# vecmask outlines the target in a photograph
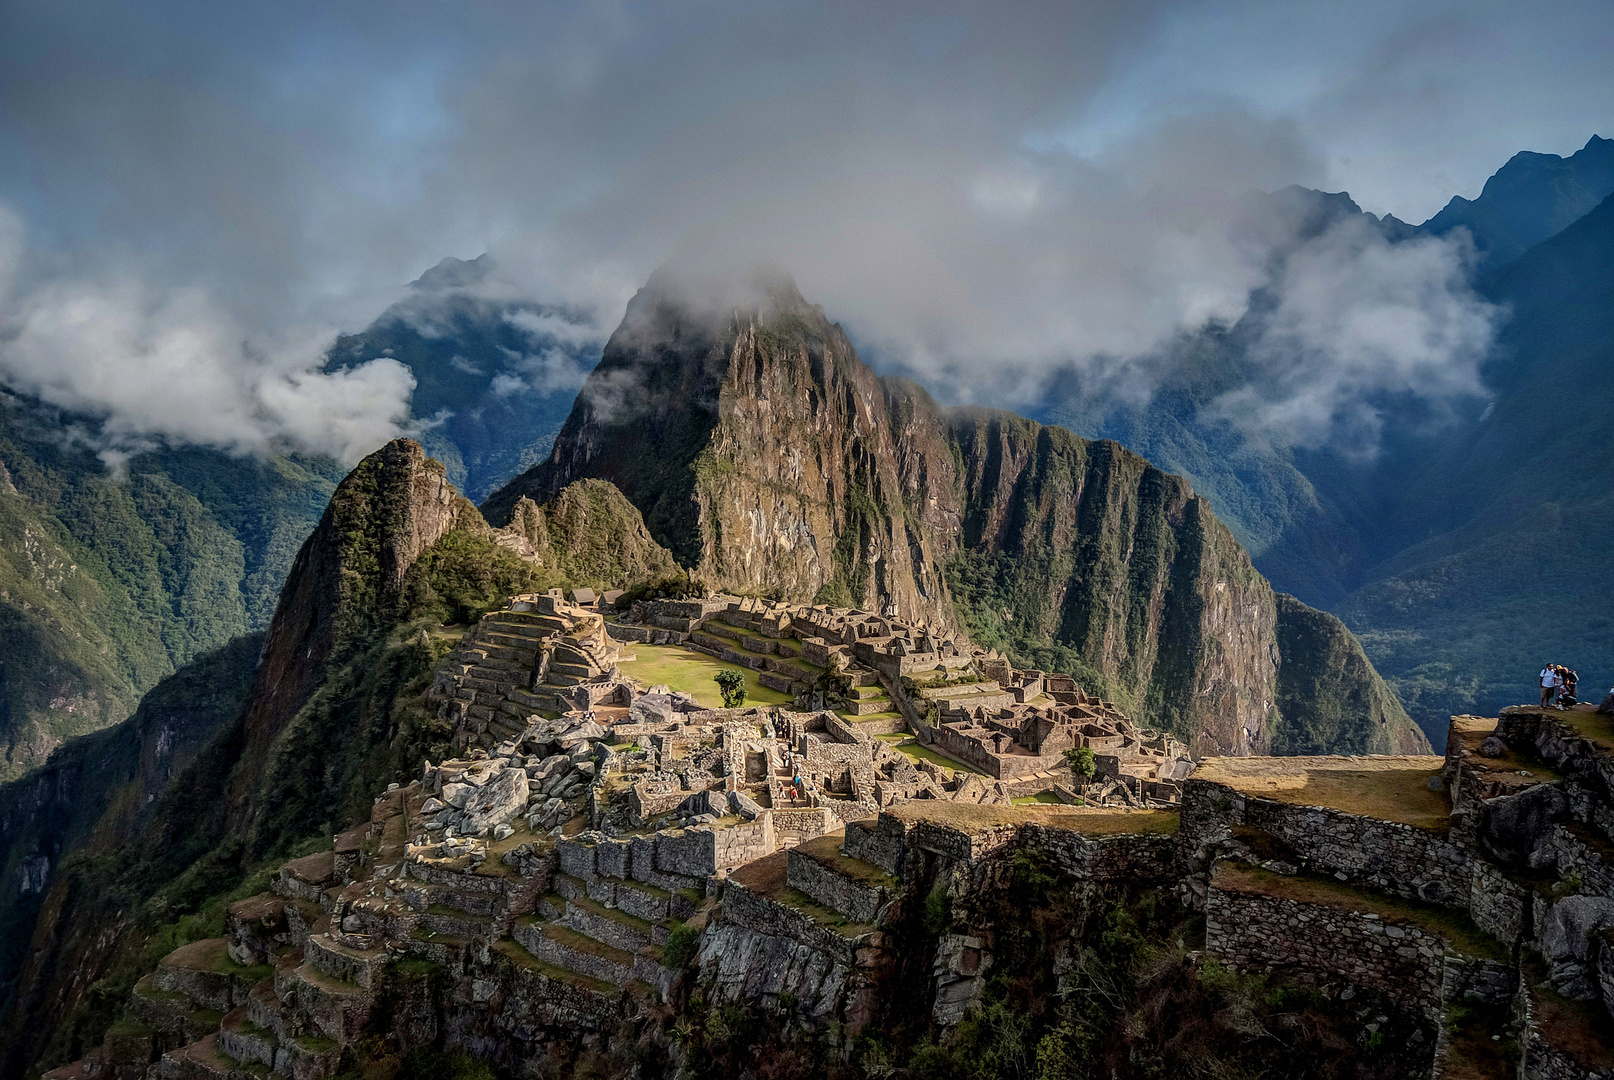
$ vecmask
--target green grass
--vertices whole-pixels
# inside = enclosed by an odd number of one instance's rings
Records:
[[[618,988],[610,983],[600,980],[553,965],[536,957],[518,942],[508,939],[495,942],[492,948],[518,966],[541,974],[553,981],[603,994],[615,994]]]
[[[920,743],[910,735],[904,734],[876,736],[916,762],[927,761],[952,771],[960,771],[985,776],[984,772],[954,759]],[[876,716],[860,718],[865,721],[877,720]]]
[[[662,646],[639,644],[635,646],[636,658],[620,665],[623,674],[646,685],[667,685],[671,690],[689,693],[702,705],[709,708],[722,708],[722,696],[713,678],[721,670],[739,670],[745,678],[748,705],[787,705],[794,701],[790,695],[761,685],[756,672],[680,646]]]
[[[843,833],[832,833],[803,842],[793,850],[797,856],[809,858],[830,871],[867,886],[894,888],[898,883],[896,878],[882,868],[842,853],[841,848],[845,838]]]
[[[903,719],[902,714],[896,711],[888,711],[879,713],[858,716],[846,713],[835,713],[847,722],[858,724],[880,722],[893,719]]]
[[[1012,799],[1013,805],[1058,804],[1062,801],[1051,791],[1045,790],[1030,796],[1017,797]]]

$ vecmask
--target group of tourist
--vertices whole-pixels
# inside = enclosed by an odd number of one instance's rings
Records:
[[[1576,703],[1575,695],[1578,676],[1576,672],[1563,665],[1549,663],[1540,671],[1541,707],[1561,710]]]

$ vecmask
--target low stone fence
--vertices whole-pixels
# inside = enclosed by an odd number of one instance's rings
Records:
[[[1470,916],[1477,926],[1508,946],[1516,945],[1526,933],[1532,917],[1533,895],[1529,888],[1507,877],[1499,868],[1484,860],[1476,859],[1473,865],[1468,906]]]
[[[881,886],[861,883],[838,873],[797,849],[788,852],[787,884],[857,923],[871,925],[876,923],[882,910],[890,899],[889,891]]]
[[[560,872],[585,881],[596,874],[623,879],[629,878],[657,885],[658,875],[671,875],[675,878],[704,880],[718,871],[749,863],[776,850],[773,811],[765,810],[755,821],[726,827],[698,826],[680,830],[667,830],[650,835],[619,840],[590,833],[558,840],[556,848]]]
[[[847,825],[843,847],[847,855],[879,867],[900,878],[905,845],[906,828],[900,820],[883,813],[872,821],[856,822]]]
[[[1298,805],[1250,795],[1221,784],[1191,777],[1184,782],[1182,824],[1185,843],[1198,844],[1227,833],[1237,824],[1256,828],[1288,845],[1307,868],[1397,896],[1466,908],[1469,902],[1473,859],[1447,835],[1413,826],[1323,807]]]
[[[817,837],[831,831],[833,816],[827,809],[820,807],[798,809],[776,808],[770,811],[773,817],[775,837],[779,844],[797,843]]]
[[[776,847],[776,837],[772,810],[764,810],[755,821],[724,828],[710,830],[713,840],[713,861],[717,869],[728,869],[743,865],[772,853]]]

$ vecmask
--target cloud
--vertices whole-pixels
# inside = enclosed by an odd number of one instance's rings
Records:
[[[201,287],[152,291],[132,272],[47,279],[4,298],[4,316],[0,318],[0,374],[9,386],[61,407],[105,420],[92,438],[115,472],[131,450],[149,446],[153,439],[215,447],[231,452],[268,453],[297,447],[352,462],[405,429],[415,379],[404,365],[387,357],[330,373],[317,370],[334,333],[325,328],[285,328],[273,340],[251,335]],[[21,243],[10,243],[11,258],[0,263],[0,280],[15,279]]]
[[[1479,370],[1503,312],[1475,295],[1467,283],[1473,252],[1465,234],[1443,238],[1427,237],[1392,243],[1365,218],[1347,218],[1289,254],[1271,286],[1277,305],[1261,319],[1261,332],[1248,356],[1256,371],[1245,385],[1216,399],[1212,409],[1251,433],[1273,442],[1310,447],[1329,445],[1355,457],[1371,456],[1378,448],[1387,404],[1412,400],[1439,410],[1456,402],[1486,397]]]
[[[13,258],[5,378],[102,411],[116,431],[248,448],[305,438],[322,447],[353,447],[398,428],[403,373],[378,361],[319,384],[311,359],[331,330],[358,331],[443,256],[493,253],[499,270],[472,291],[545,307],[511,373],[536,389],[564,393],[655,267],[783,266],[882,365],[915,373],[949,399],[1024,403],[1053,371],[1077,368],[1107,392],[1145,395],[1171,341],[1245,317],[1252,293],[1279,292],[1288,304],[1264,344],[1265,381],[1237,411],[1243,422],[1313,440],[1321,408],[1366,434],[1374,398],[1410,386],[1466,391],[1478,319],[1444,249],[1402,253],[1346,243],[1285,264],[1295,228],[1250,218],[1247,191],[1362,177],[1383,209],[1404,189],[1426,202],[1447,131],[1461,141],[1469,194],[1503,158],[1486,118],[1527,81],[1532,116],[1552,115],[1552,132],[1585,127],[1609,84],[1605,4],[1550,4],[1550,17],[1440,0],[1353,10],[1246,2],[904,3],[477,4],[468,8],[162,3],[13,5],[0,11],[0,200],[22,210],[35,249]],[[1310,280],[1328,277],[1351,299],[1350,347],[1330,345]],[[1458,40],[1428,27],[1464,27],[1462,61],[1431,68],[1407,42]],[[346,403],[305,430],[283,411],[325,391]],[[1494,45],[1530,25],[1530,63],[1517,75]],[[72,305],[102,304],[110,324],[100,332],[62,322]],[[1374,325],[1417,333],[1415,356],[1372,339]],[[51,372],[44,354],[76,346],[72,377]],[[1577,56],[1574,81],[1549,77],[1558,54]],[[1422,121],[1407,100],[1439,102],[1438,121]],[[1509,105],[1508,152],[1520,146],[1519,108]],[[1373,94],[1385,73],[1406,92]],[[1392,280],[1415,305],[1384,294]],[[423,333],[439,327],[420,303]]]

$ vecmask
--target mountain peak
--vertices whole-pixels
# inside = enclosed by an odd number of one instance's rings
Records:
[[[823,316],[823,308],[808,302],[802,295],[792,275],[781,268],[764,265],[754,265],[741,270],[697,263],[670,263],[656,269],[633,302],[642,312],[675,308],[688,315],[726,320],[740,313],[765,320],[785,314]]]
[[[447,256],[408,285],[412,289],[427,292],[436,292],[469,287],[482,283],[494,268],[494,263],[489,253],[484,253],[475,259],[467,261]]]
[[[1524,150],[1516,154],[1487,180],[1478,199],[1470,200],[1455,195],[1440,212],[1418,227],[1424,232],[1441,236],[1461,226],[1470,230],[1484,268],[1495,268],[1513,260],[1529,248],[1559,232],[1590,211],[1614,191],[1614,141],[1593,135],[1584,147],[1568,158]]]

